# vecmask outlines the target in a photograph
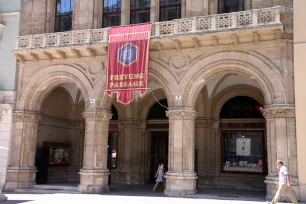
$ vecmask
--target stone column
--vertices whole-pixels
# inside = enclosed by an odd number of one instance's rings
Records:
[[[111,112],[104,110],[88,110],[84,112],[84,117],[86,121],[84,152],[83,168],[80,171],[80,175],[81,175],[79,188],[81,193],[98,193],[109,192],[109,188],[108,181],[110,173],[107,167],[108,144],[109,122],[112,116]]]
[[[169,119],[169,162],[168,167],[169,169],[165,176],[166,180],[166,185],[165,194],[172,196],[179,196],[191,194],[196,194],[196,182],[197,176],[194,170],[194,161],[195,139],[194,133],[195,131],[195,124],[196,112],[193,110],[171,110],[166,112],[167,116]]]
[[[266,199],[270,200],[272,199],[277,189],[278,185],[278,173],[276,167],[276,160],[282,160],[284,164],[288,169],[292,184],[296,195],[298,196],[298,188],[297,165],[297,146],[296,141],[295,118],[295,107],[268,107],[264,109],[264,116],[266,119],[267,143],[267,153],[268,175],[265,180],[267,191]]]
[[[13,116],[13,124],[10,157],[9,165],[7,169],[6,183],[5,184],[4,190],[8,192],[14,191],[19,188],[28,188],[32,187],[35,183],[36,170],[35,163],[36,145],[37,139],[38,121],[42,118],[39,114],[35,112],[15,112]]]

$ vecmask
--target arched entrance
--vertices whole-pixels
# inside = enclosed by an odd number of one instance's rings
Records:
[[[41,112],[42,119],[38,125],[37,140],[36,144],[37,148],[35,160],[35,166],[37,167],[36,180],[36,184],[46,184],[57,183],[61,184],[74,183],[76,186],[80,180],[79,171],[82,167],[83,159],[85,121],[82,115],[85,109],[85,105],[83,96],[75,85],[66,83],[57,87],[49,93],[47,97],[42,101]]]
[[[147,118],[148,122],[147,127],[150,144],[150,176],[149,181],[155,183],[155,174],[157,170],[160,161],[162,158],[165,162],[165,172],[167,171],[168,157],[169,132],[168,131],[169,128],[168,119],[166,115],[166,111],[168,106],[167,99],[162,99],[153,105],[150,110]]]

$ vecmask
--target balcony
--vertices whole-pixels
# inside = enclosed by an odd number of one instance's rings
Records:
[[[268,27],[279,26],[281,25],[280,16],[281,7],[273,7],[271,8],[257,9],[239,12],[195,17],[172,20],[173,21],[159,22],[153,23],[152,28],[151,39],[154,40],[184,36],[197,35],[204,35],[207,33],[214,33],[228,31],[235,31],[243,29],[250,29]],[[104,45],[106,48],[108,41],[108,28],[102,28],[100,29],[76,30],[67,32],[39,34],[35,35],[19,36],[17,37],[14,52],[16,54],[20,53],[24,54],[24,51],[31,52],[36,50],[55,49],[70,47],[68,48],[77,47],[88,47],[85,49],[92,51],[91,46],[100,45]],[[106,50],[103,54],[107,54]]]

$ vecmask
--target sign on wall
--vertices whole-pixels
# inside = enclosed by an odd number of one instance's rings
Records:
[[[251,139],[249,138],[237,138],[236,141],[236,155],[239,156],[251,156]]]
[[[130,104],[134,99],[134,95],[135,91],[139,91],[141,95],[145,94],[147,92],[148,72],[149,43],[152,24],[148,23],[143,24],[115,27],[111,27],[109,31],[109,48],[107,78],[107,94],[111,95],[112,91],[117,93],[117,101],[124,104]]]

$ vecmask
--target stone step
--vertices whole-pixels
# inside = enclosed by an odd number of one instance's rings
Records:
[[[45,184],[41,185],[34,185],[33,188],[36,189],[54,190],[58,190],[73,191],[79,191],[79,187],[77,186],[61,185],[48,184]]]
[[[35,194],[57,194],[61,193],[62,194],[78,194],[81,192],[77,191],[73,191],[61,190],[53,189],[55,190],[51,189],[41,189],[29,188],[27,189],[17,189],[16,192],[18,193]]]
[[[79,189],[78,186],[73,186],[59,185],[49,184],[46,184],[42,185],[35,185],[31,188],[16,189],[18,190],[15,192],[22,193],[42,193],[46,194],[51,193],[68,193],[75,194],[79,193]]]

